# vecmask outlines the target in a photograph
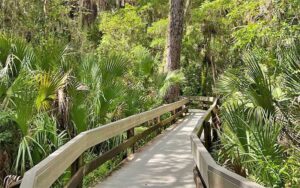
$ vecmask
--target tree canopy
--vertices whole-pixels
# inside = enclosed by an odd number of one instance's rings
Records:
[[[124,0],[120,1],[102,0],[53,0],[49,1],[5,0],[0,3],[0,176],[0,183],[7,174],[21,175],[81,132],[154,108],[166,102],[166,95],[176,100],[179,96],[221,96],[221,117],[223,124],[222,145],[213,151],[212,155],[221,164],[239,174],[268,187],[300,187],[300,181],[300,62],[300,0],[169,0]],[[86,152],[83,160],[87,161],[117,145],[125,138],[121,135]],[[112,161],[84,180],[84,185],[89,186],[95,178],[101,177],[116,164]],[[62,186],[70,175],[68,171],[57,183],[58,188]]]

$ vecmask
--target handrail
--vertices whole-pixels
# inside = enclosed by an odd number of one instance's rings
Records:
[[[211,133],[212,135],[210,124],[214,124],[214,122],[209,122],[212,115],[216,115],[218,99],[219,98],[215,98],[212,104],[202,117],[198,122],[192,133],[190,137],[191,139],[191,146],[193,158],[199,171],[200,175],[202,179],[202,183],[204,183],[207,188],[213,188],[217,187],[228,188],[259,188],[264,187],[254,182],[250,181],[243,177],[235,173],[230,171],[216,163],[210,154],[208,150],[210,149],[211,143]],[[200,138],[204,130],[204,145]],[[214,128],[217,128],[217,125],[214,125]]]
[[[50,187],[64,172],[72,163],[78,159],[78,157],[88,149],[102,142],[144,123],[159,117],[165,113],[172,112],[185,106],[189,101],[186,97],[180,101],[162,106],[152,110],[128,117],[124,119],[114,122],[108,124],[97,128],[86,131],[81,133],[61,147],[42,161],[25,173],[21,184],[21,188],[43,188]],[[173,116],[176,118],[176,114]]]

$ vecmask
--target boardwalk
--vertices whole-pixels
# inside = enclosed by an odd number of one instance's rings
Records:
[[[199,96],[195,97],[192,96],[170,104],[166,104],[145,112],[141,113],[89,130],[82,132],[25,173],[21,181],[16,182],[11,186],[20,186],[22,188],[31,188],[50,187],[71,166],[76,170],[70,179],[65,185],[66,188],[80,187],[83,179],[87,175],[92,172],[107,161],[118,155],[141,139],[145,138],[151,133],[156,131],[161,127],[170,123],[174,120],[182,115],[187,109],[187,104],[192,101],[196,101],[198,107],[204,107],[209,108],[205,111],[197,110],[189,110],[189,115],[179,121],[154,139],[134,155],[133,159],[123,165],[109,177],[95,186],[95,188],[145,188],[149,187],[156,188],[192,188],[204,186],[211,188],[217,187],[232,188],[239,188],[243,187],[252,188],[261,188],[262,186],[234,173],[219,165],[213,159],[208,150],[212,143],[212,132],[213,128],[220,130],[221,123],[219,117],[219,113],[218,98],[206,97]],[[128,133],[128,138],[120,144],[89,162],[79,167],[78,163],[73,163],[83,156],[86,150],[98,144],[124,133]],[[148,121],[157,120],[173,111],[171,116],[150,127],[139,134],[134,135],[131,130],[139,126]],[[195,162],[199,173],[191,173]],[[198,135],[204,138],[205,146],[201,141]],[[214,134],[214,139],[218,139],[218,134]],[[193,181],[195,176],[196,184]]]
[[[182,120],[168,129],[165,134],[155,138],[153,142],[144,148],[140,152],[136,153],[133,160],[124,164],[122,168],[118,170],[102,182],[95,186],[95,188],[141,188],[145,187],[162,188],[195,188],[192,171],[194,164],[191,153],[190,134],[197,122],[201,117],[205,111],[199,111],[191,110],[192,112]]]

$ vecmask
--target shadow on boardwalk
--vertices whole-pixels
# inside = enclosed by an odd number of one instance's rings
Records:
[[[193,180],[193,174],[192,172],[194,164],[191,153],[190,142],[190,135],[197,122],[201,117],[205,111],[196,111],[194,110],[187,116],[174,125],[173,125],[163,134],[154,139],[151,143],[144,147],[140,152],[136,153],[133,160],[125,163],[122,168],[112,173],[112,175],[94,187],[97,188],[141,188],[145,187],[160,188],[195,188],[195,184]]]

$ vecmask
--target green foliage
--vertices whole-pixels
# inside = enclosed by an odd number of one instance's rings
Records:
[[[274,101],[272,94],[272,86],[270,82],[270,78],[266,76],[254,55],[245,55],[244,61],[247,68],[244,72],[246,74],[240,74],[241,70],[238,72],[229,71],[223,76],[217,84],[217,92],[224,95],[232,97],[235,93],[239,93],[239,95],[242,99],[251,103],[254,108],[259,107],[272,114],[275,112]]]
[[[120,55],[125,55],[126,57],[126,52],[130,51],[131,48],[135,46],[139,43],[142,43],[143,35],[146,24],[141,18],[138,14],[137,9],[138,8],[127,5],[125,9],[112,13],[106,12],[101,15],[101,20],[99,28],[104,34],[102,37],[100,45],[98,50],[102,54],[106,54],[113,51],[118,53]]]
[[[58,90],[62,89],[66,86],[69,76],[68,72],[67,74],[57,73],[53,74],[47,73],[40,73],[37,77],[37,82],[39,83],[38,88],[38,94],[37,98],[35,102],[38,110],[46,110],[50,109],[51,105],[51,103],[57,99],[56,92],[57,94]]]
[[[63,144],[69,139],[84,131],[146,110],[161,103],[161,98],[157,97],[160,89],[164,83],[165,75],[159,72],[159,65],[163,57],[167,22],[168,1],[141,1],[135,6],[127,4],[125,9],[116,9],[111,1],[107,8],[97,7],[101,11],[99,15],[93,15],[95,11],[74,2],[58,0],[40,2],[36,1],[30,3],[24,0],[14,2],[8,1],[0,4],[0,101],[1,105],[0,122],[1,126],[0,141],[1,150],[9,153],[10,160],[6,166],[15,167],[8,169],[8,173],[23,175],[25,171],[38,163]],[[104,151],[120,143],[122,135],[105,143]],[[95,1],[90,1],[92,6],[99,4]],[[93,151],[98,151],[96,146]],[[67,172],[65,177],[69,178]]]
[[[164,84],[161,88],[160,90],[160,94],[161,96],[165,96],[166,93],[171,86],[174,85],[180,84],[184,82],[185,78],[183,73],[179,71],[173,71],[168,73],[165,79]]]
[[[151,27],[148,28],[147,33],[149,36],[153,38],[153,39],[150,44],[150,47],[156,50],[164,50],[164,49],[166,45],[166,39],[168,27],[168,20],[166,19],[162,19],[157,21],[153,23],[152,23]]]
[[[21,174],[40,161],[64,143],[67,138],[71,138],[84,131],[146,110],[161,104],[163,95],[171,84],[180,84],[184,95],[209,95],[222,94],[223,101],[224,134],[222,138],[224,145],[219,156],[220,161],[237,172],[267,186],[280,187],[299,187],[299,149],[294,143],[300,136],[299,95],[300,91],[299,58],[299,11],[300,5],[297,0],[283,1],[253,0],[193,0],[186,9],[186,14],[181,59],[182,70],[166,74],[161,72],[164,61],[168,26],[169,0],[137,0],[126,3],[125,8],[117,8],[114,1],[109,1],[104,7],[100,7],[98,1],[89,1],[93,10],[73,1],[53,0],[45,2],[20,0],[18,1],[6,1],[0,5],[0,104],[0,142],[1,150],[8,151],[11,159],[9,166],[15,166],[15,173]],[[86,186],[97,176],[101,176],[114,166],[114,161],[110,161],[85,180]],[[104,143],[104,150],[118,144],[123,139],[122,135]],[[90,161],[98,150],[93,148],[92,152],[87,153],[86,160]],[[67,172],[65,177],[70,178]]]
[[[245,108],[244,104],[231,104],[233,105],[228,105],[222,110],[224,126],[225,130],[221,140],[223,145],[219,155],[219,161],[223,163],[228,167],[235,170],[235,172],[244,176],[248,176],[252,178],[256,181],[266,186],[277,187],[291,186],[292,187],[298,185],[299,180],[295,174],[295,170],[298,171],[298,166],[294,159],[295,155],[287,155],[282,146],[277,142],[281,131],[281,127],[279,123],[276,123],[275,119],[262,110],[261,119],[253,118],[249,117]],[[294,174],[292,177],[290,173]],[[282,164],[286,164],[283,167]]]
[[[297,148],[285,148],[284,141],[278,141],[284,135],[297,135],[295,127],[291,128],[297,120],[288,109],[286,105],[293,105],[292,99],[285,103],[281,101],[284,94],[279,95],[275,97],[276,92],[274,92],[275,88],[280,86],[268,72],[254,55],[247,54],[244,59],[245,69],[235,69],[225,72],[218,83],[216,91],[225,96],[226,101],[223,106],[222,117],[224,124],[224,133],[222,137],[222,142],[223,146],[218,155],[221,163],[223,163],[236,172],[244,176],[248,176],[258,182],[266,186],[277,187],[297,187],[299,184],[299,177],[294,173],[299,169],[297,164],[294,159]],[[285,76],[285,80],[280,84],[293,86],[293,79],[290,79],[290,74]],[[296,88],[288,90],[290,96],[295,96]],[[290,142],[294,143],[294,137],[289,136]],[[294,61],[286,61],[291,64],[296,65]],[[282,166],[283,160],[287,166]],[[290,69],[286,69],[288,73]]]

